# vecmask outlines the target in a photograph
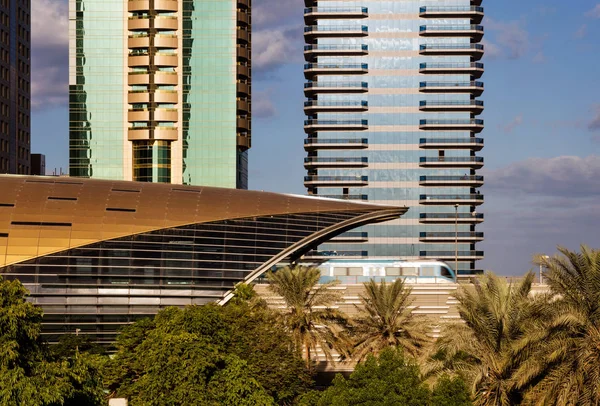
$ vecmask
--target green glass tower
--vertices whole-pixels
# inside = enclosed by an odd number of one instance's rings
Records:
[[[80,177],[242,188],[247,188],[247,152],[251,142],[250,109],[251,70],[250,43],[251,35],[250,0],[70,0],[70,176]]]

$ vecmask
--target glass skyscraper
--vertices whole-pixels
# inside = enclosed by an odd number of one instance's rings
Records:
[[[30,157],[30,48],[31,2],[19,0],[0,0],[0,173],[17,174],[29,174],[31,168]]]
[[[477,135],[483,130],[483,120],[476,118],[483,110],[483,102],[478,98],[484,90],[481,40],[483,35],[481,0],[373,0],[351,1],[305,0],[305,86],[306,103],[305,142],[307,175],[304,182],[309,194],[405,206],[409,207],[409,212],[400,219],[362,229],[342,236],[312,252],[307,259],[368,258],[376,260],[434,258],[446,261],[464,277],[478,272],[475,261],[483,258],[483,252],[476,250],[476,242],[483,240],[483,233],[474,231],[484,216],[475,209],[484,201],[478,190],[484,180],[476,171],[483,166],[483,158],[477,154],[483,147],[483,139]]]
[[[250,54],[251,0],[70,0],[70,175],[78,177],[243,188],[247,188],[247,154],[251,138],[250,115],[251,61]]]

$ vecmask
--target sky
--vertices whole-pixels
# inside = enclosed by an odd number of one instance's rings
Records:
[[[596,0],[484,0],[485,25],[485,91],[481,99],[485,101],[485,148],[478,154],[485,158],[484,174],[486,185],[481,189],[486,202],[476,210],[485,214],[485,223],[477,229],[485,232],[485,241],[476,247],[485,251],[485,258],[477,267],[505,275],[521,275],[533,268],[532,259],[533,254],[554,255],[558,245],[577,250],[581,244],[600,249],[600,3]],[[249,182],[251,189],[287,193],[304,194],[303,105],[303,0],[253,0],[253,127]],[[32,0],[32,152],[44,152],[49,173],[68,170],[68,0]]]

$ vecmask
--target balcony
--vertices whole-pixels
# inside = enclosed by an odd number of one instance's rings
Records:
[[[422,130],[426,130],[469,131],[476,133],[480,133],[484,127],[484,120],[480,119],[439,119],[433,120],[429,119],[420,120],[419,128]]]
[[[476,224],[484,222],[484,214],[478,213],[472,212],[474,213],[420,213],[419,223],[436,224],[456,224],[454,223],[463,224]]]
[[[474,157],[470,156],[462,157],[441,157],[420,157],[419,167],[438,168],[467,168],[478,169],[484,166],[484,157]]]
[[[128,127],[128,141],[151,140],[161,140],[176,141],[178,138],[178,129],[175,127],[156,127],[152,128],[148,127]]]
[[[481,59],[484,54],[484,46],[481,44],[424,44],[420,46],[420,55],[441,56],[451,56],[453,55],[470,56],[476,61]]]
[[[314,137],[310,137],[304,140],[304,150],[327,149],[338,149],[342,150],[355,149],[364,149],[368,148],[368,138],[359,139],[361,138],[349,139],[323,139]]]
[[[363,37],[368,35],[368,26],[362,25],[332,25],[328,26],[324,25],[312,25],[304,28],[304,35],[306,39],[311,39],[317,37],[321,38],[330,37]]]
[[[425,242],[465,242],[469,243],[483,241],[484,237],[484,233],[482,232],[421,232],[419,238],[420,241]]]
[[[484,182],[484,177],[477,175],[466,175],[460,176],[420,176],[419,185],[424,186],[455,186],[462,187],[460,186],[471,187],[478,187],[483,186]]]
[[[314,93],[364,93],[368,92],[368,82],[338,82],[334,81],[316,82],[311,81],[304,84],[304,91],[307,96]]]
[[[241,62],[236,65],[236,68],[238,77],[242,77],[244,79],[249,79],[250,77],[250,67],[246,64],[242,64],[247,62]]]
[[[368,241],[368,232],[346,232],[331,239],[330,242],[335,243],[360,243]]]
[[[477,41],[481,40],[484,34],[484,27],[481,25],[426,25],[420,26],[420,30],[419,34],[422,36],[438,37],[471,37]]]
[[[250,96],[250,85],[247,83],[242,82],[238,81],[236,85],[237,87],[237,94],[246,97]]]
[[[155,90],[154,93],[154,101],[157,103],[175,104],[178,103],[178,92],[174,90]],[[150,102],[150,92],[147,90],[143,90],[139,91],[128,91],[128,104],[141,104]]]
[[[245,27],[238,27],[237,30],[237,37],[236,35],[237,40],[246,43],[246,44],[250,42],[250,34],[249,30]]]
[[[312,79],[316,75],[342,75],[365,74],[368,72],[368,64],[364,63],[358,64],[318,64],[310,63],[304,65],[304,75],[306,79]]]
[[[358,200],[367,201],[368,199],[368,195],[362,194],[355,195],[351,195],[347,194],[349,195],[318,195],[318,197],[328,198],[342,200]]]
[[[178,0],[154,0],[153,10],[158,11],[171,11],[175,12],[178,11]],[[128,12],[143,11],[150,11],[150,0],[128,0]]]
[[[250,14],[243,10],[238,10],[237,13],[237,23],[245,26],[249,26],[250,24]]]
[[[308,169],[313,168],[353,168],[368,167],[368,157],[341,157],[337,158],[321,157],[305,157],[304,160],[304,167]]]
[[[304,129],[306,133],[313,133],[317,131],[362,131],[368,129],[368,120],[328,120],[310,119],[304,121]]]
[[[238,45],[236,49],[236,55],[238,59],[242,59],[248,62],[251,58],[251,52],[249,47],[243,46]]]
[[[477,62],[465,63],[421,63],[420,66],[419,72],[423,74],[468,74],[475,78],[479,78],[483,75],[484,69],[484,64]]]
[[[305,24],[309,25],[313,23],[318,19],[326,19],[330,20],[337,19],[362,19],[368,17],[368,9],[365,7],[309,7],[304,9],[304,16]]]
[[[237,120],[237,130],[238,132],[242,132],[249,131],[251,127],[250,124],[250,119],[246,117],[237,117],[236,122]]]
[[[420,101],[420,105],[419,109],[422,111],[433,111],[437,112],[442,111],[451,112],[470,112],[474,114],[480,114],[484,109],[484,102],[480,100],[466,100],[462,101],[442,100],[431,100],[427,101]]]
[[[442,82],[420,82],[419,91],[425,93],[469,93],[475,96],[480,96],[484,90],[484,83],[479,81],[460,82],[448,81]]]
[[[364,100],[358,101],[341,101],[319,100],[309,100],[304,102],[304,112],[309,115],[318,112],[363,112],[368,110],[368,102]]]
[[[146,34],[137,34],[128,37],[128,49],[145,48],[149,48],[151,43],[158,49],[178,49],[178,39],[176,35],[156,34],[152,38]]]
[[[369,251],[340,251],[342,250],[334,251],[315,251],[310,251],[301,258],[307,260],[327,259],[332,258],[337,258],[342,257],[345,259],[362,258],[367,257]]]
[[[359,186],[368,186],[368,176],[326,176],[310,175],[304,177],[304,185],[307,187],[331,187],[342,186],[346,187]]]
[[[466,138],[456,138],[420,139],[419,147],[422,149],[466,149],[476,151],[478,151],[482,149],[484,145],[484,138],[464,137]]]
[[[178,121],[178,113],[177,109],[165,108],[157,108],[153,111],[146,109],[130,109],[128,112],[128,122],[137,122],[141,121],[145,122],[149,121],[164,122],[173,122],[173,123]]]
[[[241,112],[247,113],[251,113],[251,108],[250,101],[247,99],[237,98],[236,101],[238,114]]]
[[[484,16],[484,11],[483,7],[475,6],[429,6],[420,8],[420,17],[425,18],[436,18],[440,19],[451,18],[469,19],[473,22],[479,24],[482,20]]]
[[[158,31],[176,31],[178,28],[178,18],[175,16],[155,16],[153,20],[154,22],[154,28]],[[150,28],[150,24],[151,18],[146,16],[144,17],[135,16],[129,17],[128,24],[128,30],[133,31],[148,31]]]
[[[369,52],[367,44],[345,44],[335,45],[313,44],[304,46],[304,56],[307,61],[311,61],[320,56],[361,56],[368,55]]]
[[[445,260],[454,260],[456,257],[456,251],[420,251],[420,256],[426,258]],[[479,260],[483,259],[484,255],[484,251],[458,251],[458,260],[461,261],[475,260]]]
[[[460,195],[453,194],[449,195],[420,195],[419,203],[425,205],[453,205],[457,204],[462,205],[479,205],[483,204],[484,199],[483,195],[479,194],[470,194]]]

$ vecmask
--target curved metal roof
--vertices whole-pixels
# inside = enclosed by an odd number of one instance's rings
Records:
[[[347,212],[368,214],[371,219],[376,222],[377,217],[388,218],[405,214],[407,208],[263,192],[209,187],[198,187],[167,184],[143,183],[62,177],[47,177],[0,175],[0,267],[6,266],[68,249],[88,245],[93,243],[166,228],[240,218],[299,213]]]

